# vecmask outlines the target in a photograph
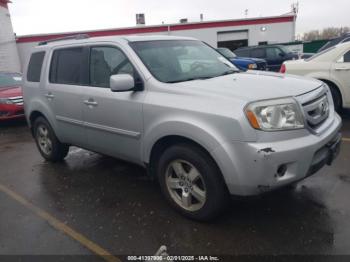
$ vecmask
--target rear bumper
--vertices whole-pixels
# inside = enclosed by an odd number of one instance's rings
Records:
[[[15,119],[20,118],[24,118],[24,108],[23,106],[13,105],[7,105],[1,104],[0,107],[0,121],[3,120]]]
[[[339,152],[341,137],[339,132],[341,127],[341,121],[340,116],[336,115],[332,124],[322,135],[316,135],[312,134],[302,137],[288,140],[266,143],[253,143],[237,142],[225,143],[212,153],[222,171],[225,180],[231,194],[236,195],[254,195],[290,184],[303,179],[313,174],[322,168],[325,164],[331,164],[333,160]]]

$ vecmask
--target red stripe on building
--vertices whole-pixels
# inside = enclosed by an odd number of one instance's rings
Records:
[[[0,0],[0,6],[5,8],[8,9],[8,3],[11,3],[11,1],[7,0]]]
[[[187,30],[202,29],[219,27],[223,27],[242,26],[248,25],[267,24],[276,23],[293,22],[295,16],[281,16],[283,17],[261,18],[253,19],[237,20],[225,21],[207,22],[195,23],[181,24],[161,26],[156,26],[138,27],[132,28],[116,29],[96,31],[86,31],[47,35],[27,36],[17,37],[17,43],[38,42],[45,41],[57,38],[78,34],[87,34],[91,37],[111,36],[118,35],[128,35],[133,34],[152,33],[172,31]]]

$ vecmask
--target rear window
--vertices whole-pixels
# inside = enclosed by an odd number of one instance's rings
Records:
[[[43,62],[45,54],[45,52],[38,52],[32,54],[30,60],[28,67],[27,74],[27,80],[30,82],[40,82],[40,78],[42,67]]]
[[[82,68],[83,50],[82,46],[77,48],[72,48],[62,49],[54,51],[51,64],[50,75],[49,79],[51,83],[68,84],[78,85],[82,84]]]

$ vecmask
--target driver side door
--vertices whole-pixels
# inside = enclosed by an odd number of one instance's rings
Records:
[[[114,46],[91,46],[90,51],[89,74],[89,85],[85,87],[86,89],[83,111],[89,146],[91,150],[138,163],[141,158],[141,139],[143,124],[142,104],[144,99],[145,91],[137,92],[133,91],[119,92],[111,92],[109,81],[111,75],[120,74],[130,74],[135,78],[137,73],[127,56],[118,48]]]

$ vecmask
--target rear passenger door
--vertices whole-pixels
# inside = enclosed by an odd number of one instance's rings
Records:
[[[49,83],[46,87],[45,94],[44,94],[46,98],[53,106],[57,126],[55,131],[61,140],[63,142],[84,147],[88,146],[82,112],[83,90],[83,86],[87,84],[88,79],[87,74],[88,57],[87,48],[81,47],[71,47],[67,48],[62,48],[54,50],[52,54],[49,76]]]
[[[135,81],[141,81],[138,74],[129,60],[122,50],[115,46],[90,46],[89,81],[89,86],[85,87],[87,97],[84,101],[83,111],[89,144],[89,149],[134,162],[140,162],[141,156],[141,139],[143,124],[142,103],[145,95],[145,91],[137,92],[132,91],[122,92],[112,92],[109,84],[110,76],[118,74],[129,74],[134,77]]]

